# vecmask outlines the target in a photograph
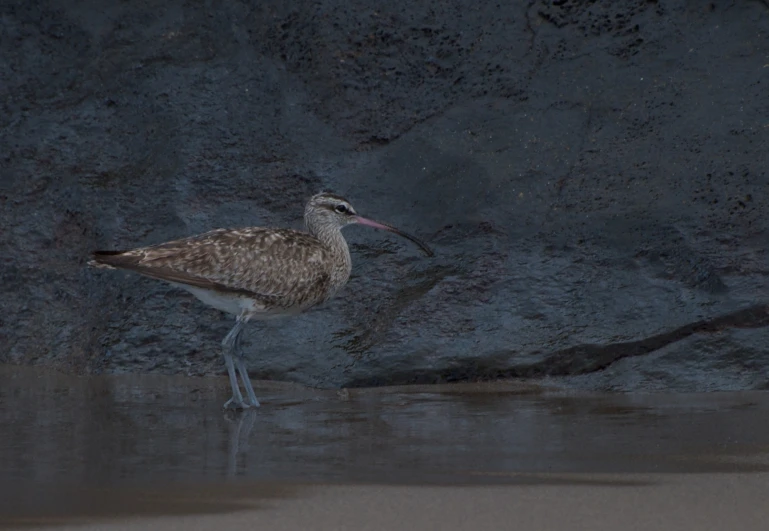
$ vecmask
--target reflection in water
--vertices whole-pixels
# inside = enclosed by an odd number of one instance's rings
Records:
[[[227,414],[219,407],[227,390],[224,378],[194,379],[155,375],[78,378],[17,368],[0,371],[0,469],[4,483],[46,483],[90,485],[142,482],[170,483],[203,480],[244,479],[262,481],[416,483],[498,482],[522,473],[634,472],[757,469],[769,446],[769,397],[762,393],[690,395],[567,395],[509,383],[360,390],[343,393],[311,390],[288,384],[260,383],[259,390],[265,401],[260,409]]]
[[[0,527],[36,523],[79,522],[95,517],[164,514],[209,514],[259,508],[273,499],[297,496],[307,483],[362,482],[401,484],[551,484],[628,486],[639,483],[616,475],[625,472],[769,470],[769,396],[765,393],[689,395],[571,395],[508,383],[358,390],[342,392],[309,390],[298,386],[262,382],[258,385],[264,407],[243,412],[223,412],[220,406],[228,390],[226,379],[193,379],[159,376],[121,376],[77,378],[29,369],[0,368]]]
[[[249,437],[257,418],[257,411],[252,409],[239,412],[229,411],[225,412],[225,418],[232,426],[230,433],[230,441],[228,457],[227,478],[233,478],[244,471],[243,467],[238,472],[238,458],[241,452],[247,452],[249,448],[248,443]]]

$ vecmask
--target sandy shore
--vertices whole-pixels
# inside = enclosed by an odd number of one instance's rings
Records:
[[[769,520],[769,506],[766,502],[769,474],[703,474],[573,475],[563,476],[533,475],[521,476],[519,485],[443,487],[429,486],[340,486],[244,485],[225,487],[185,488],[178,492],[134,491],[131,498],[120,496],[125,503],[122,516],[95,520],[85,516],[41,520],[29,519],[3,522],[4,527],[22,526],[31,529],[43,529],[53,524],[59,529],[122,530],[126,531],[187,529],[192,530],[229,529],[285,531],[306,530],[326,531],[431,530],[480,530],[555,531],[570,530],[601,531],[633,530],[680,531],[765,531]]]

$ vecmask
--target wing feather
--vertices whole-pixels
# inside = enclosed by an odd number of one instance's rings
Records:
[[[257,297],[271,306],[288,306],[301,305],[322,296],[328,290],[331,278],[331,258],[327,249],[312,235],[288,229],[247,228],[243,229],[218,229],[200,235],[142,248],[120,252],[111,251],[94,253],[94,261],[99,264],[130,270],[156,279],[185,284],[196,287]]]

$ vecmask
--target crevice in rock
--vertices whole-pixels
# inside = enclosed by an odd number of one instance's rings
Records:
[[[386,385],[419,384],[492,380],[510,378],[534,378],[548,376],[561,376],[585,374],[602,370],[623,358],[645,355],[698,333],[712,333],[734,328],[761,328],[769,326],[769,305],[761,304],[708,320],[697,321],[667,332],[636,341],[601,345],[588,344],[578,345],[554,352],[543,361],[527,365],[510,366],[504,363],[515,353],[511,351],[500,352],[480,359],[461,360],[452,366],[433,370],[425,369],[395,373],[382,377],[376,376],[354,379],[345,383],[342,387],[366,387]]]

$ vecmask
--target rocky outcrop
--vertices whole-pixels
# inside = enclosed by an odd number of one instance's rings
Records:
[[[541,378],[590,388],[700,390],[766,388],[769,381],[767,221],[769,8],[759,1],[730,4],[643,1],[595,2],[561,1],[471,7],[466,3],[232,2],[211,9],[173,1],[115,4],[95,11],[69,1],[3,6],[0,139],[0,276],[0,361],[16,364],[48,364],[78,373],[145,371],[196,374],[224,372],[218,347],[232,320],[161,283],[128,274],[88,270],[85,264],[91,249],[142,246],[223,226],[261,225],[300,226],[304,200],[321,188],[346,195],[361,213],[390,222],[429,241],[437,256],[425,259],[406,242],[360,227],[346,229],[354,264],[350,285],[328,306],[295,319],[252,325],[244,341],[254,376],[326,387],[509,377]]]

